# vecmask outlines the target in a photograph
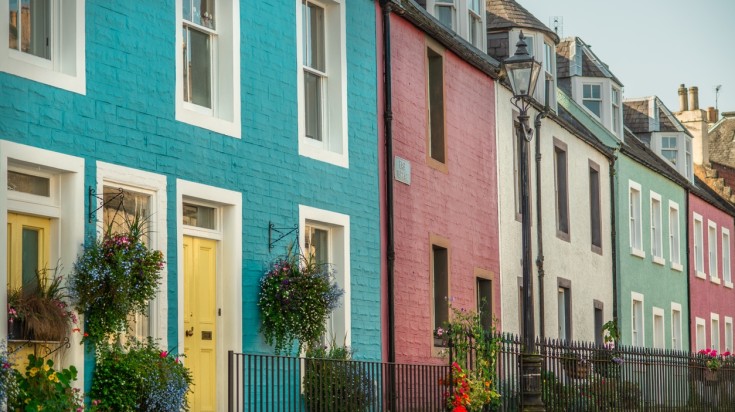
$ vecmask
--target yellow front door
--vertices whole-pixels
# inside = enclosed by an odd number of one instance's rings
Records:
[[[191,370],[194,384],[189,399],[191,410],[200,412],[215,411],[216,407],[216,320],[217,316],[216,297],[216,249],[217,243],[213,240],[184,236],[183,246],[184,256],[184,325],[185,335],[184,342],[185,362]]]
[[[29,292],[38,286],[38,273],[48,277],[51,273],[43,273],[44,270],[49,268],[50,240],[50,230],[51,222],[49,218],[45,218],[12,213],[8,213],[7,250],[7,292],[9,296],[15,293],[22,295]],[[37,346],[23,344],[22,348],[13,352],[13,360],[17,370],[24,371],[27,364],[27,356],[36,352]],[[10,341],[25,341],[27,337],[17,335],[20,333],[16,330],[9,338]],[[11,343],[10,347],[14,349],[18,343]]]

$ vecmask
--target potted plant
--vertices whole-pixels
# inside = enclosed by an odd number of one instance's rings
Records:
[[[717,350],[708,348],[707,349],[703,349],[697,352],[695,359],[696,359],[696,366],[699,372],[696,374],[701,380],[702,378],[706,381],[717,381],[717,371],[722,365],[722,355],[718,354]]]
[[[69,308],[67,302],[69,298],[63,285],[63,276],[58,275],[56,270],[37,270],[35,282],[25,285],[21,288],[9,291],[8,296],[8,323],[9,339],[14,340],[28,340],[58,342],[68,335],[71,327],[77,323],[77,317]]]
[[[338,307],[343,292],[335,282],[333,270],[329,264],[319,264],[312,258],[295,256],[289,252],[286,256],[275,259],[260,281],[260,289],[258,302],[262,323],[260,329],[267,343],[274,345],[276,354],[289,352],[295,340],[299,342],[298,352],[323,338],[326,332],[326,322],[332,311]]]
[[[165,262],[161,251],[149,249],[144,241],[143,222],[136,216],[128,225],[126,233],[111,233],[111,227],[102,238],[95,239],[85,248],[76,261],[70,283],[70,288],[78,311],[86,315],[84,339],[93,343],[99,343],[126,332],[128,328],[129,315],[137,313],[146,314],[149,301],[155,297]]]
[[[331,346],[316,345],[307,349],[303,385],[303,396],[308,411],[367,411],[373,406],[374,397],[373,384],[365,369],[351,363],[353,352],[349,347],[336,345],[333,339]]]

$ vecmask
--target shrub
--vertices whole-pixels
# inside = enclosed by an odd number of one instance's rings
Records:
[[[35,412],[42,410],[51,411],[76,411],[84,407],[82,397],[78,388],[72,388],[72,383],[77,377],[77,371],[74,365],[60,371],[55,371],[53,361],[49,359],[38,358],[31,354],[28,358],[28,364],[24,375],[19,372],[13,371],[18,386],[8,395],[8,410],[12,411]]]
[[[307,350],[306,354],[307,358],[303,383],[303,394],[306,406],[309,411],[357,412],[366,410],[371,406],[373,398],[372,383],[368,376],[361,370],[357,364],[350,362],[352,358],[352,351],[347,347],[338,347],[333,344],[330,348],[319,346]]]
[[[97,363],[92,380],[91,396],[95,399],[99,399],[102,407],[116,412],[139,411],[166,411],[177,412],[181,410],[188,410],[187,395],[192,381],[190,372],[180,361],[179,357],[157,348],[151,338],[144,342],[134,342],[125,347],[114,345],[97,347]]]

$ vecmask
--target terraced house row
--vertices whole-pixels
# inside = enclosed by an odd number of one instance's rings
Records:
[[[272,261],[292,242],[332,268],[343,295],[327,326],[328,335],[354,349],[356,359],[444,365],[435,331],[450,320],[451,307],[475,310],[502,332],[521,333],[526,312],[534,312],[536,336],[601,343],[603,323],[616,319],[624,345],[690,351],[708,348],[732,351],[735,292],[733,285],[735,159],[730,156],[735,115],[700,109],[696,87],[678,89],[680,108],[667,108],[658,96],[627,98],[623,83],[580,37],[561,38],[513,0],[308,0],[245,2],[226,0],[179,0],[169,3],[75,0],[61,2],[0,0],[0,48],[0,281],[8,293],[0,293],[0,305],[13,290],[25,288],[39,269],[59,266],[68,273],[83,247],[127,215],[148,216],[149,246],[162,251],[166,263],[158,292],[146,315],[134,320],[132,335],[157,339],[161,347],[184,352],[195,383],[193,410],[225,410],[228,352],[273,353],[260,332],[259,281]],[[522,210],[522,144],[513,94],[500,63],[514,54],[521,36],[541,68],[529,115],[533,138],[528,156],[531,208]],[[60,363],[80,369],[79,387],[90,388],[96,355],[70,331],[71,347],[53,354]],[[523,290],[523,213],[530,219],[531,291]],[[0,335],[8,332],[7,314],[0,316]],[[524,292],[533,294],[531,308],[523,304]]]

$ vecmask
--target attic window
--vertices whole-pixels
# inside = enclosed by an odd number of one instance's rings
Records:
[[[601,84],[583,84],[583,103],[585,107],[598,117],[601,117],[601,105],[602,101],[601,94]]]
[[[663,157],[664,157],[672,163],[675,164],[677,163],[678,152],[677,143],[677,137],[663,136],[661,143],[661,153]]]
[[[438,20],[447,27],[455,31],[455,16],[456,12],[455,7],[455,0],[435,0],[435,14]]]

